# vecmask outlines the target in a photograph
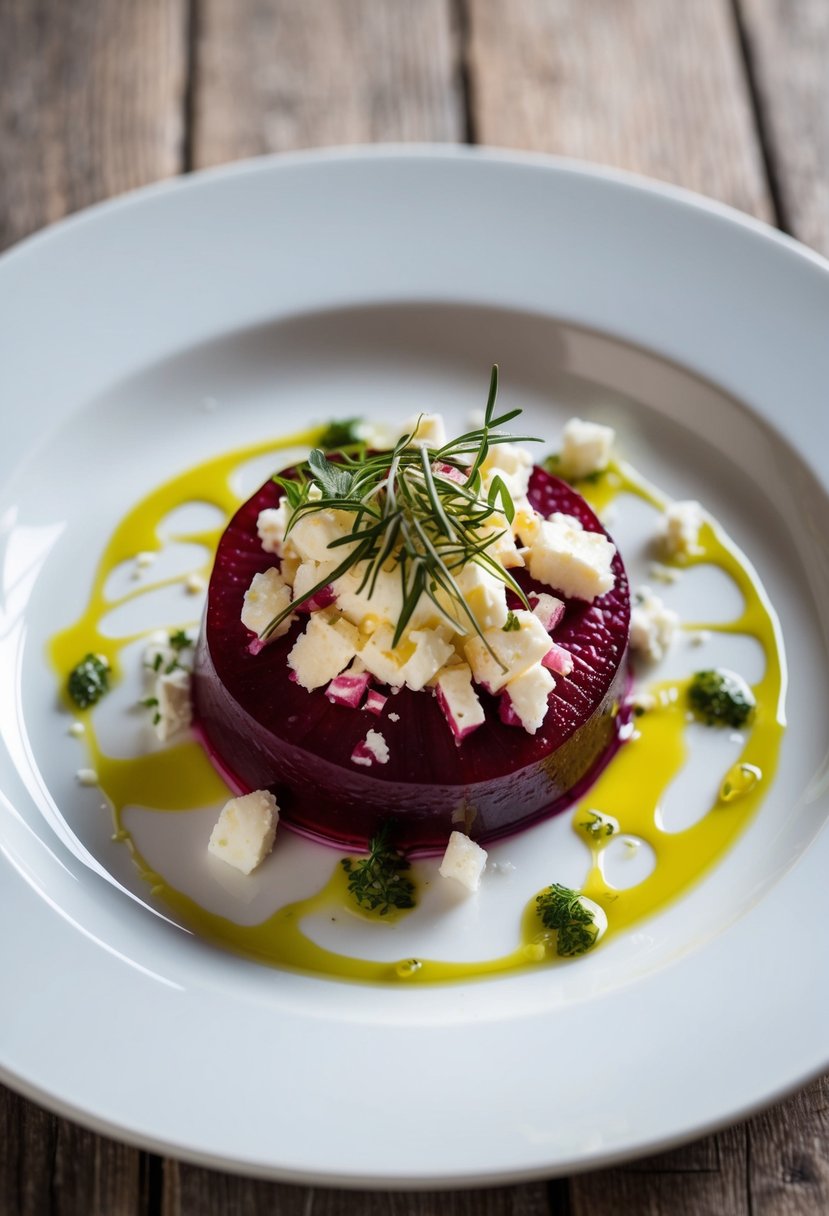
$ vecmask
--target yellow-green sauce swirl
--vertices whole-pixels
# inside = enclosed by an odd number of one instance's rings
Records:
[[[725,854],[755,814],[773,779],[784,727],[785,666],[779,624],[757,576],[747,559],[716,525],[707,522],[702,529],[698,551],[673,563],[680,568],[709,563],[728,575],[742,595],[743,611],[728,623],[695,621],[685,628],[753,637],[765,655],[764,674],[753,687],[757,707],[736,764],[721,776],[720,797],[690,828],[668,833],[661,824],[661,808],[666,791],[687,760],[687,679],[659,685],[656,707],[636,718],[634,734],[572,812],[572,828],[590,846],[593,862],[581,891],[605,909],[609,923],[603,942],[630,928],[681,895]],[[83,738],[102,791],[112,805],[116,839],[129,848],[151,899],[201,938],[261,963],[343,979],[414,984],[480,978],[558,962],[555,934],[542,929],[533,898],[515,907],[515,950],[485,961],[461,962],[403,958],[390,964],[343,955],[317,945],[303,930],[303,921],[314,913],[332,916],[355,911],[342,867],[335,863],[329,881],[311,897],[286,905],[257,925],[243,925],[207,910],[175,888],[147,864],[124,825],[124,809],[134,805],[162,815],[223,802],[229,793],[196,741],[180,742],[130,759],[107,756],[99,744],[89,712],[72,711],[86,724]],[[115,682],[120,677],[123,650],[145,634],[113,638],[102,632],[102,621],[114,608],[144,593],[142,585],[113,600],[104,592],[112,571],[140,553],[157,553],[164,544],[158,527],[173,511],[190,503],[211,503],[226,519],[242,502],[231,485],[234,472],[253,457],[316,443],[319,429],[243,448],[207,461],[176,476],[147,495],[120,521],[101,557],[85,611],[78,621],[52,638],[48,652],[62,686],[80,657],[90,652],[107,656]],[[625,890],[611,886],[604,874],[602,851],[619,835],[647,842],[657,861],[648,878]],[[626,466],[615,464],[601,478],[577,486],[595,509],[602,512],[620,493],[634,494],[660,509],[667,500]],[[211,555],[222,532],[219,528],[172,536],[175,542],[201,545]],[[596,835],[584,828],[594,811],[618,821],[619,833]],[[557,881],[551,857],[550,882]],[[209,574],[210,559],[199,573]]]

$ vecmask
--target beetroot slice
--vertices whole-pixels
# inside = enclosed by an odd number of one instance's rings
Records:
[[[618,705],[623,692],[630,609],[628,583],[620,555],[614,556],[614,589],[591,604],[565,598],[566,609],[552,636],[574,655],[572,673],[557,677],[545,722],[535,736],[499,720],[499,699],[480,692],[487,722],[457,746],[434,694],[403,689],[389,697],[379,717],[329,701],[323,688],[310,693],[290,680],[287,655],[308,620],[303,616],[286,635],[254,655],[249,651],[251,636],[239,620],[244,596],[254,574],[279,563],[261,548],[255,527],[260,510],[278,505],[281,491],[269,480],[233,517],[218,546],[195,663],[194,700],[199,732],[215,764],[238,790],[273,789],[285,822],[307,834],[344,848],[364,848],[382,821],[394,818],[398,846],[423,852],[442,850],[451,831],[458,827],[479,840],[493,839],[566,807],[598,773],[616,746],[619,722]],[[530,481],[529,500],[545,516],[557,511],[574,516],[590,531],[604,530],[587,503],[567,484],[536,467]],[[351,759],[371,728],[382,734],[389,748],[388,763],[358,766]],[[519,570],[517,577],[526,591],[551,591]]]

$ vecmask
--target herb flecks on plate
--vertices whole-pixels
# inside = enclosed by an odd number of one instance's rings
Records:
[[[579,892],[555,883],[536,897],[537,912],[544,927],[556,933],[556,950],[560,957],[571,957],[583,954],[594,946],[599,936],[599,927],[592,912]]]
[[[109,691],[109,680],[111,672],[109,661],[102,655],[88,653],[73,669],[68,678],[67,689],[70,698],[79,709],[86,709],[97,703],[103,695]]]
[[[383,916],[394,910],[412,909],[415,905],[415,886],[406,874],[411,864],[405,856],[393,847],[390,840],[390,825],[382,826],[370,841],[368,856],[359,859],[343,858],[341,864],[348,877],[348,890],[359,906]]]

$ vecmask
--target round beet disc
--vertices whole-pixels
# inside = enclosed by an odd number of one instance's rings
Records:
[[[621,557],[614,556],[615,587],[592,604],[570,599],[552,638],[572,653],[575,661],[570,676],[557,675],[546,719],[535,736],[500,721],[497,699],[479,691],[487,722],[457,745],[436,699],[429,690],[414,692],[405,688],[389,697],[380,716],[329,702],[321,689],[309,692],[290,680],[287,656],[308,617],[294,624],[289,633],[254,655],[248,649],[252,637],[240,621],[244,596],[254,574],[276,565],[278,559],[262,550],[255,527],[260,510],[278,505],[281,491],[269,480],[234,516],[219,542],[195,664],[194,700],[198,729],[213,761],[237,790],[272,789],[286,823],[314,837],[350,850],[364,848],[381,823],[393,819],[397,846],[426,852],[441,850],[455,827],[482,841],[508,833],[565,807],[592,781],[616,746],[629,625],[629,588]],[[530,483],[529,501],[543,515],[558,511],[577,517],[588,531],[602,531],[600,522],[582,498],[567,484],[536,467]],[[350,759],[370,728],[383,734],[389,750],[389,762],[366,769]],[[524,590],[550,591],[515,570]]]

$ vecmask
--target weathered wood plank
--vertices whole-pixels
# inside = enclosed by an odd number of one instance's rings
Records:
[[[318,0],[234,0],[205,0],[199,9],[192,142],[194,165],[202,166],[262,153],[331,144],[405,140],[447,141],[462,138],[464,119],[451,0]]]
[[[590,0],[514,0],[506,7],[498,0],[467,0],[469,33],[468,62],[473,130],[479,142],[545,151],[594,160],[661,178],[703,192],[759,217],[773,217],[730,0]]]
[[[471,1191],[438,1193],[360,1192],[298,1187],[247,1180],[175,1163],[166,1163],[162,1216],[222,1216],[229,1212],[244,1212],[246,1216],[560,1216],[550,1205],[544,1184]]]
[[[0,0],[0,208],[0,248],[80,207],[177,172],[181,165],[187,54],[187,0],[87,0],[83,3],[62,3],[55,0]]]
[[[825,0],[737,0],[769,155],[772,165],[784,226],[800,239],[829,257],[829,6]]]
[[[119,1216],[140,1216],[147,1211],[146,1163],[139,1152],[86,1131],[67,1121],[59,1119],[4,1089],[0,1096],[0,1213],[16,1216]]]
[[[621,1213],[640,1216],[752,1216],[746,1185],[748,1132],[743,1125],[680,1150],[638,1161],[626,1167],[588,1174],[571,1180],[571,1216],[617,1216]]]
[[[764,1113],[749,1124],[749,1189],[753,1212],[767,1216],[818,1216],[829,1211],[829,1077],[823,1077],[787,1101]]]

